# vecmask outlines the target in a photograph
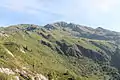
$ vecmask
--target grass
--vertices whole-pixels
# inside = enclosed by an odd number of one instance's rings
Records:
[[[77,80],[103,80],[103,73],[100,73],[100,68],[99,64],[96,63],[90,59],[89,59],[85,57],[78,59],[74,57],[62,55],[57,53],[55,50],[53,50],[46,46],[41,44],[39,41],[39,40],[43,40],[47,42],[49,42],[53,46],[57,45],[55,43],[48,40],[39,35],[35,32],[32,32],[28,31],[27,33],[23,31],[17,31],[19,32],[10,33],[8,38],[4,37],[5,38],[0,38],[0,57],[1,55],[0,61],[1,67],[16,68],[21,68],[25,67],[29,70],[35,72],[44,74],[46,76],[49,74],[51,74],[54,79],[55,80],[66,80],[69,78],[74,78]],[[99,47],[91,43],[90,41],[92,41],[102,45],[103,46],[107,46],[108,48],[113,50],[114,46],[105,41],[89,40],[91,39],[81,38],[75,38],[71,36],[69,32],[67,32],[60,30],[54,30],[50,32],[48,31],[46,31],[46,33],[43,32],[45,35],[50,34],[56,39],[54,40],[60,40],[64,39],[69,45],[76,44],[78,44],[84,47],[84,48],[92,50],[97,51],[99,50],[104,52],[105,54],[105,51]],[[14,58],[5,52],[4,48],[1,46],[3,46],[9,50],[15,57]],[[67,72],[65,71],[69,71],[69,74],[65,75],[63,74]],[[11,44],[5,45],[6,42],[13,43]],[[20,49],[21,49],[25,51],[25,53],[21,52]],[[24,46],[25,47],[27,47],[27,50],[24,50]],[[98,74],[94,74],[98,72]],[[94,71],[92,70],[97,69]],[[4,78],[4,75],[3,76]]]

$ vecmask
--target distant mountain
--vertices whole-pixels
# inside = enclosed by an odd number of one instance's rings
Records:
[[[53,29],[60,28],[69,29],[70,31],[68,32],[72,32],[73,35],[77,37],[82,37],[91,39],[104,40],[109,40],[119,42],[120,38],[120,32],[111,31],[106,29],[104,29],[100,27],[99,27],[95,29],[93,29],[93,28],[81,25],[73,24],[73,23],[59,22],[55,22],[57,23],[49,24],[45,25],[45,28],[48,29]]]
[[[55,22],[57,23],[49,24],[44,25],[46,26],[42,26],[31,24],[24,24],[12,25],[8,27],[6,27],[0,28],[0,80],[120,80],[120,63],[119,65],[120,58],[119,60],[120,54],[120,33],[118,32],[112,31],[99,27],[95,29],[90,27],[85,26],[72,23],[60,22]]]

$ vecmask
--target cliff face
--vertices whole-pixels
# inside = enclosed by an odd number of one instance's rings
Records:
[[[99,52],[88,49],[85,48],[77,44],[69,45],[66,44],[68,43],[62,42],[57,41],[56,43],[58,44],[56,48],[56,49],[58,52],[59,53],[64,54],[68,56],[73,56],[77,58],[79,58],[83,56],[87,57],[94,60],[95,61],[104,61],[102,62],[107,61],[108,58],[105,56],[104,56]]]
[[[22,24],[6,27],[1,29],[0,32],[0,78],[6,79],[5,75],[8,79],[15,78],[15,80],[46,80],[87,80],[85,79],[92,80],[120,80],[120,76],[119,55],[120,57],[119,37],[120,33],[104,29],[100,27],[96,29],[91,28],[89,27],[71,23],[61,22],[56,22],[58,23],[48,24],[43,27],[37,25],[29,24]]]

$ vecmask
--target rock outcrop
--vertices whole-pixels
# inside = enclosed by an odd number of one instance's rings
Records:
[[[26,80],[48,80],[46,77],[41,74],[35,73],[29,71],[21,70],[18,69],[12,70],[8,68],[0,68],[0,73],[7,74],[5,75],[9,75],[13,76],[9,79],[14,80],[21,80],[20,77],[21,77]],[[18,74],[19,74],[19,75],[18,76]]]
[[[102,55],[101,53],[88,49],[85,48],[77,44],[69,45],[68,44],[64,42],[56,41],[56,44],[59,46],[56,46],[56,49],[59,53],[64,54],[68,56],[73,56],[79,58],[83,56],[85,56],[96,61],[106,61],[107,59],[107,57]]]
[[[47,30],[52,30],[57,28],[54,26],[54,25],[48,24],[44,26]]]
[[[43,40],[40,40],[40,42],[41,44],[46,46],[52,49],[53,49],[53,47],[50,43]]]

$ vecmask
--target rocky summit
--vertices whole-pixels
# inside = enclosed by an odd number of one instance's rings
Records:
[[[120,63],[119,65],[120,59],[120,32],[111,31],[103,28],[99,27],[95,29],[93,28],[81,25],[72,23],[60,22],[55,22],[57,23],[47,24],[45,26],[41,26],[32,24],[23,24],[13,25],[6,27],[1,27],[0,30],[0,80],[120,80]]]

